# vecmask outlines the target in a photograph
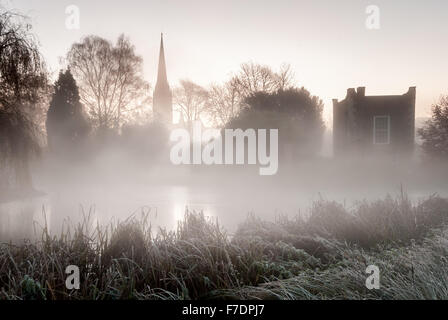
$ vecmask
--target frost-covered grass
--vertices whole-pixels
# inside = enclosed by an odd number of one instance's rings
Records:
[[[435,196],[414,205],[403,195],[397,199],[387,198],[373,202],[359,202],[351,210],[335,202],[321,201],[315,203],[306,218],[287,219],[281,218],[274,222],[267,222],[250,215],[231,238],[216,222],[208,220],[202,213],[187,213],[175,232],[152,232],[147,216],[133,217],[119,224],[92,228],[89,220],[53,238],[44,230],[41,241],[34,243],[28,242],[20,245],[0,244],[0,298],[7,299],[269,299],[448,299],[448,230],[444,227],[448,217],[448,201]],[[81,290],[68,290],[65,286],[65,267],[76,264],[81,270]],[[369,291],[364,284],[367,276],[365,270],[369,264],[376,264],[381,270],[381,289]]]

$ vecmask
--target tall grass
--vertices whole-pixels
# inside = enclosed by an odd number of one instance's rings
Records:
[[[403,194],[395,199],[389,197],[373,202],[361,202],[349,209],[338,203],[321,200],[314,204],[306,218],[289,219],[284,217],[274,222],[267,222],[250,215],[231,238],[216,222],[208,219],[201,213],[186,212],[184,219],[175,231],[152,232],[147,213],[120,223],[93,227],[89,216],[79,225],[67,229],[57,237],[51,236],[45,226],[40,241],[34,243],[26,242],[20,245],[0,244],[0,299],[244,299],[248,298],[285,299],[405,299],[409,298],[428,299],[448,299],[448,284],[446,263],[448,235],[444,225],[448,218],[448,201],[435,195],[415,205]],[[369,291],[365,286],[365,267],[371,263],[380,267],[382,289]],[[76,264],[81,270],[81,289],[68,291],[65,286],[65,267]]]

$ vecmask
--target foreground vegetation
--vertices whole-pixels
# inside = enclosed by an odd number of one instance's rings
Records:
[[[161,231],[153,234],[147,216],[133,217],[119,224],[93,228],[88,217],[84,223],[65,231],[60,237],[53,237],[44,229],[42,240],[37,243],[28,242],[20,245],[0,244],[0,299],[7,299],[367,299],[448,299],[448,230],[444,227],[448,217],[448,200],[435,196],[413,205],[404,194],[394,200],[390,197],[374,202],[360,202],[350,209],[334,202],[320,201],[315,203],[306,217],[293,219],[279,218],[274,222],[266,222],[250,215],[231,237],[215,222],[208,219],[201,213],[187,213],[175,232]],[[65,286],[65,268],[69,265],[78,265],[81,271],[81,290],[68,290]],[[367,275],[365,271],[369,264],[376,264],[381,270],[381,289],[369,291],[365,285]]]

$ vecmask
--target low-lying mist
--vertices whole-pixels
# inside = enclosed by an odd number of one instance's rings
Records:
[[[152,154],[146,154],[137,148],[132,151],[114,146],[98,149],[88,158],[79,157],[71,152],[57,154],[45,152],[31,164],[33,187],[38,192],[32,196],[18,194],[16,200],[0,203],[1,239],[13,240],[36,237],[36,230],[46,225],[52,233],[58,234],[68,222],[81,222],[88,214],[94,223],[107,224],[113,221],[122,221],[131,216],[143,212],[148,213],[153,226],[172,230],[183,217],[186,210],[203,211],[206,216],[216,219],[232,233],[249,213],[270,221],[281,215],[292,217],[305,214],[315,201],[321,199],[338,201],[348,207],[361,200],[376,200],[389,194],[393,196],[405,191],[413,202],[433,194],[448,197],[447,179],[448,173],[444,164],[428,163],[418,159],[358,157],[354,158],[337,158],[318,156],[295,161],[280,159],[278,173],[273,176],[260,176],[256,165],[211,166],[201,165],[184,165],[176,166],[169,163],[169,153],[165,150]]]

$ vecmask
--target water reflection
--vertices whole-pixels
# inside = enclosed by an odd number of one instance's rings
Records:
[[[133,215],[137,217],[143,212],[148,214],[152,227],[157,231],[159,227],[174,230],[178,222],[183,219],[186,208],[192,211],[203,211],[206,216],[218,221],[231,234],[251,211],[265,220],[274,220],[277,215],[293,216],[307,211],[313,202],[325,196],[320,193],[318,189],[313,190],[307,184],[306,188],[293,188],[289,185],[276,185],[253,188],[240,184],[230,186],[204,187],[170,186],[135,186],[134,185],[94,186],[66,189],[60,188],[49,193],[44,197],[0,204],[0,241],[23,241],[23,239],[36,239],[43,227],[47,227],[51,234],[58,235],[69,224],[73,226],[89,217],[89,221],[93,224],[107,225],[112,222],[123,221]],[[350,193],[350,198],[345,192],[331,191],[329,199],[349,204],[358,200],[383,198],[387,193],[398,195],[399,189],[393,187],[388,189],[383,187],[376,191],[371,188]],[[418,200],[424,194],[418,193],[410,193],[411,198]]]
[[[94,188],[75,190],[59,190],[42,197],[6,203],[0,203],[0,241],[21,241],[25,239],[37,239],[45,227],[53,235],[58,235],[69,226],[73,226],[87,220],[93,225],[106,225],[112,222],[123,221],[132,216],[139,217],[141,213],[147,214],[154,229],[164,228],[172,231],[179,221],[183,219],[186,209],[193,211],[204,211],[206,215],[212,217],[216,215],[212,204],[215,200],[214,196],[209,195],[206,203],[197,201],[196,193],[189,192],[188,188],[180,186],[152,189],[128,188]]]

